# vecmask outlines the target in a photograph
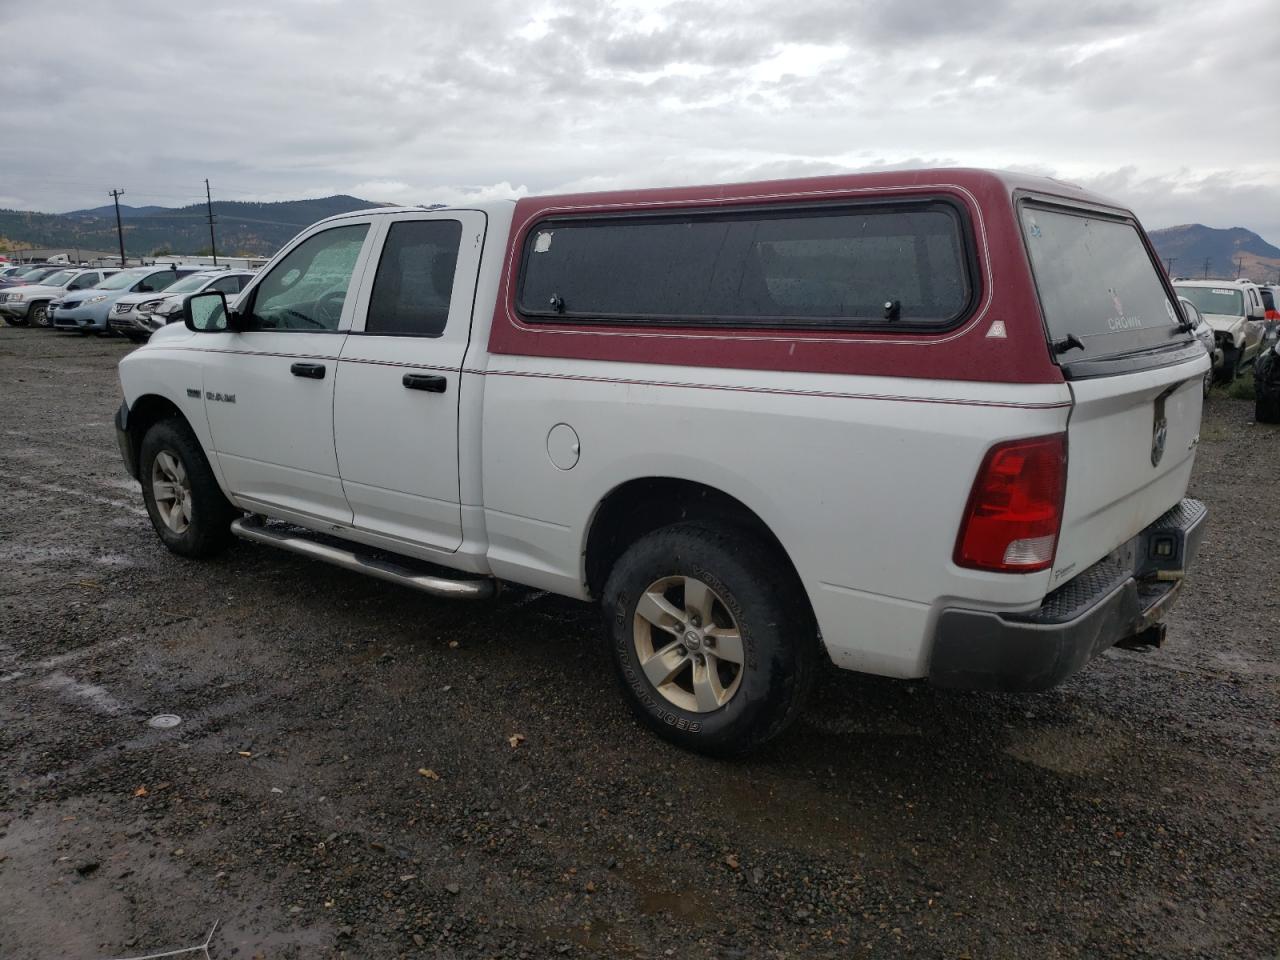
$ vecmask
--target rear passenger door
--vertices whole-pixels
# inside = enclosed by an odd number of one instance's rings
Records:
[[[352,328],[339,357],[334,405],[334,437],[342,486],[358,529],[452,553],[462,541],[458,453],[459,376],[469,337],[478,266],[486,227],[486,216],[478,211],[443,210],[436,213],[407,213],[384,218],[378,253],[372,258]]]

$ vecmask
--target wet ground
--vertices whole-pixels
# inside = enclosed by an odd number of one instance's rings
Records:
[[[712,762],[677,751],[641,731],[622,706],[590,607],[516,590],[485,606],[439,601],[264,548],[240,544],[213,563],[184,562],[161,549],[116,451],[110,419],[120,399],[113,366],[129,347],[121,341],[3,328],[0,343],[0,747],[0,958],[118,958],[209,943],[210,957],[927,957],[932,958],[1273,957],[1280,946],[1280,739],[1280,430],[1251,424],[1252,405],[1217,392],[1208,407],[1192,492],[1213,510],[1199,566],[1171,620],[1167,647],[1149,654],[1113,651],[1057,691],[1030,697],[950,693],[915,684],[832,674],[809,712],[774,748],[743,763]],[[170,729],[147,725],[161,713],[182,718]]]

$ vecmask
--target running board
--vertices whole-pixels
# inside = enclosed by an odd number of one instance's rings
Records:
[[[440,597],[454,599],[488,599],[496,595],[496,581],[490,578],[456,579],[418,572],[407,567],[381,558],[359,554],[355,551],[316,541],[303,534],[267,527],[260,516],[251,516],[232,521],[231,529],[235,536],[245,540],[286,550],[308,558],[324,561],[342,568]]]

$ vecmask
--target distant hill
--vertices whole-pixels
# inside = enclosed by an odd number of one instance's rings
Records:
[[[1238,276],[1260,281],[1275,282],[1280,272],[1280,249],[1268,243],[1255,233],[1242,227],[1219,229],[1199,224],[1189,224],[1151,231],[1150,236],[1162,260],[1174,259],[1172,270],[1174,276],[1201,278],[1205,276],[1205,265],[1208,260],[1208,278],[1229,279]]]
[[[264,256],[272,254],[305,227],[325,217],[380,205],[345,194],[322,198],[271,203],[219,201],[213,203],[219,254]],[[47,248],[117,249],[115,209],[112,205],[62,214],[50,214],[0,209],[0,237],[10,244]],[[120,207],[127,255],[147,256],[159,251],[182,254],[197,254],[208,250],[209,234],[204,203],[180,208],[148,207]]]
[[[164,207],[151,205],[136,207],[121,203],[120,208],[121,220],[145,216],[165,211]],[[115,209],[113,204],[95,208],[72,211],[61,215],[68,217],[77,218],[114,216]]]

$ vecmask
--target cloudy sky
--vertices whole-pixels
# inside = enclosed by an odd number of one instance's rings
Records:
[[[10,53],[0,74],[0,207],[61,211],[108,202],[107,189],[122,186],[126,203],[178,205],[203,198],[203,178],[210,177],[216,200],[272,200],[346,193],[378,201],[431,202],[579,189],[769,178],[889,166],[974,165],[1028,170],[1082,182],[1128,202],[1151,228],[1188,222],[1250,227],[1280,245],[1280,22],[1274,0],[785,0],[621,2],[256,0],[252,3],[104,2],[81,15],[39,3],[0,0],[0,27]]]

